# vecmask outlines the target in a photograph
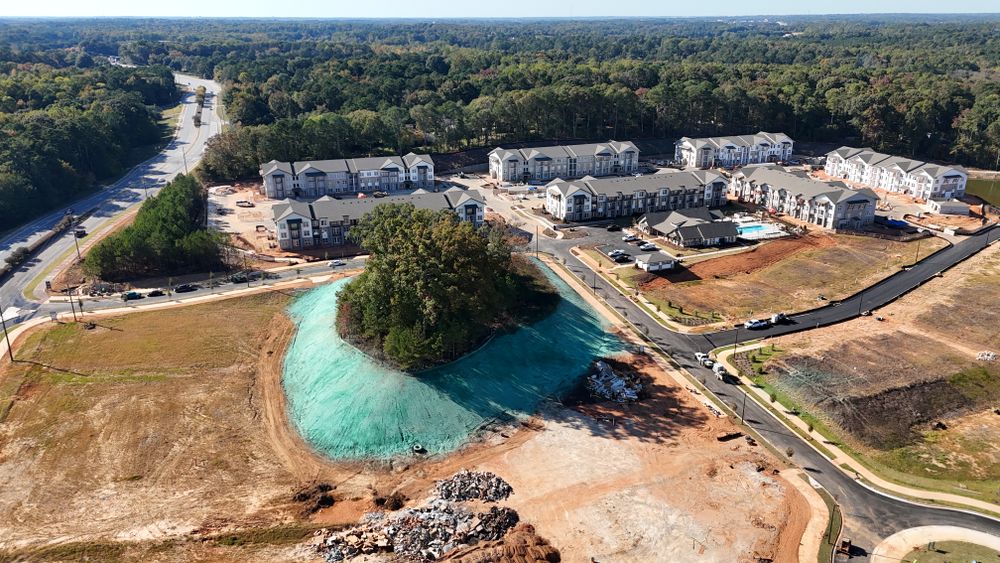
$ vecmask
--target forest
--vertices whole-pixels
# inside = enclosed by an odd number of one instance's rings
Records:
[[[59,27],[14,19],[0,30],[0,61],[75,69],[111,54],[126,62],[213,77],[224,85],[222,103],[233,126],[212,141],[200,170],[210,181],[255,177],[260,163],[270,160],[347,157],[412,150],[443,152],[536,139],[673,139],[686,136],[783,131],[797,140],[864,145],[902,155],[994,168],[1000,155],[1000,39],[997,16],[795,16],[782,18],[573,20],[245,20],[67,20]]]
[[[0,49],[0,207],[0,232],[45,212],[64,206],[93,189],[100,183],[121,174],[127,166],[134,164],[135,148],[158,143],[164,134],[158,124],[160,113],[157,107],[177,102],[178,94],[171,71],[165,67],[122,68],[108,65],[96,66],[93,57],[82,51],[64,61],[34,61],[16,62],[8,49]]]

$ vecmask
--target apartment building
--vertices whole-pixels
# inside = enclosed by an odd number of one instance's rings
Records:
[[[651,212],[698,207],[717,207],[725,204],[726,180],[720,174],[710,171],[690,171],[662,170],[656,174],[637,177],[632,176],[600,179],[587,176],[578,180],[555,180],[546,186],[546,210],[555,218],[566,221],[584,221],[638,215]]]
[[[922,161],[875,152],[869,148],[857,148],[844,146],[827,154],[825,171],[828,175],[875,188],[907,194],[924,200],[941,199],[949,199],[964,196],[968,173],[960,168],[928,163]]]
[[[432,188],[434,184],[434,164],[430,156],[410,153],[401,157],[396,156],[292,162],[271,161],[262,165],[260,171],[266,196],[273,199],[298,198],[313,198],[327,195],[331,196],[380,191],[391,192],[401,189],[418,188]]]
[[[420,209],[438,210],[449,209],[456,213],[461,220],[470,222],[477,227],[484,223],[485,199],[477,191],[452,188],[441,193],[430,193],[420,189],[412,194],[375,198],[335,199],[329,196],[324,196],[310,203],[289,199],[272,206],[273,217],[278,243],[281,249],[292,251],[323,247],[335,247],[345,244],[350,228],[356,225],[363,215],[379,204],[408,203]]]
[[[605,143],[513,149],[496,148],[489,153],[489,165],[490,177],[501,182],[522,182],[547,181],[559,178],[577,178],[585,176],[597,177],[633,173],[637,170],[639,151],[631,142],[612,141]]]
[[[683,137],[675,143],[675,161],[687,167],[707,168],[716,167],[729,167],[763,163],[787,161],[791,158],[794,142],[791,138],[782,133],[757,132],[757,134],[726,137],[694,138]]]
[[[853,190],[840,182],[821,182],[808,177],[803,173],[790,173],[775,165],[756,165],[743,168],[733,175],[730,181],[730,192],[740,200],[762,206],[773,212],[781,212],[797,219],[829,229],[846,229],[857,230],[873,223],[878,196],[870,189]]]

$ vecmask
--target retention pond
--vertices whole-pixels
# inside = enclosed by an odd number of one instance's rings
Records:
[[[479,428],[493,420],[524,416],[533,413],[543,399],[561,396],[575,386],[594,358],[623,351],[626,345],[607,331],[601,319],[579,296],[545,266],[541,266],[563,298],[553,314],[531,326],[497,336],[475,352],[455,362],[412,376],[378,363],[339,337],[334,326],[338,290],[349,280],[342,280],[307,291],[293,302],[289,311],[297,330],[284,359],[283,383],[292,421],[303,438],[319,452],[333,459],[380,459],[408,453],[416,443],[432,454],[449,452],[463,445]]]

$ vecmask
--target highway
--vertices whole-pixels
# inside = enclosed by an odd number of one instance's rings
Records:
[[[858,548],[851,561],[869,561],[867,554],[884,538],[906,528],[934,524],[960,526],[1000,536],[1000,521],[965,511],[919,505],[877,492],[847,475],[751,398],[744,399],[744,387],[719,381],[710,369],[703,367],[695,358],[695,352],[707,352],[718,347],[735,343],[736,331],[732,330],[702,335],[676,333],[654,321],[634,302],[622,295],[603,278],[594,276],[592,271],[569,250],[580,241],[541,239],[540,250],[564,259],[567,267],[616,310],[627,314],[627,318],[650,338],[656,346],[692,375],[704,379],[706,387],[721,400],[728,404],[745,405],[746,422],[779,451],[793,448],[793,462],[801,466],[837,499],[844,514],[843,537],[850,538]],[[838,305],[832,305],[792,317],[792,323],[758,331],[739,331],[741,341],[811,329],[857,317],[862,310],[878,308],[930,279],[937,273],[966,259],[1000,237],[1000,228],[996,227],[935,254],[914,267],[893,276]]]
[[[200,128],[194,125],[193,118],[196,108],[194,91],[184,92],[178,126],[174,138],[161,153],[133,168],[117,181],[81,200],[67,203],[66,207],[31,222],[0,240],[0,261],[16,248],[34,242],[53,227],[64,215],[66,208],[72,208],[76,214],[96,207],[96,212],[82,223],[89,233],[108,223],[123,212],[140,204],[147,197],[153,195],[167,182],[180,173],[193,169],[201,159],[208,139],[221,131],[222,123],[218,109],[218,98],[222,87],[214,81],[187,75],[174,74],[179,85],[193,89],[200,85],[206,87],[206,103]],[[5,281],[0,288],[0,311],[13,306],[28,312],[21,319],[28,319],[39,306],[38,302],[24,299],[23,292],[34,280],[74,247],[75,239],[71,231],[57,237]]]

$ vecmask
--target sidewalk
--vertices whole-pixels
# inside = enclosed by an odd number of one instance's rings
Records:
[[[780,472],[782,477],[804,496],[810,508],[810,517],[802,536],[798,552],[798,561],[803,562],[814,560],[819,552],[829,522],[830,514],[826,504],[815,488],[820,486],[800,469],[785,469]]]
[[[921,526],[900,531],[886,538],[872,550],[871,557],[872,562],[887,561],[899,561],[917,547],[925,547],[929,542],[956,541],[981,545],[1000,553],[1000,538],[986,533],[955,526]]]
[[[756,343],[742,346],[734,351],[732,347],[727,347],[717,355],[717,361],[723,363],[732,374],[738,374],[747,394],[781,422],[792,429],[797,429],[811,438],[804,440],[811,447],[829,459],[833,465],[856,480],[867,483],[883,492],[893,493],[921,501],[935,501],[947,504],[960,506],[993,515],[1000,514],[1000,505],[995,504],[959,495],[915,488],[890,482],[870,470],[861,463],[834,444],[824,442],[821,448],[816,445],[808,430],[807,424],[798,417],[776,414],[769,408],[770,398],[764,390],[756,387],[750,379],[742,375],[730,360],[735,353],[748,351],[761,348],[763,344]],[[849,467],[850,471],[845,471],[844,466]]]

